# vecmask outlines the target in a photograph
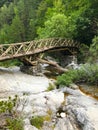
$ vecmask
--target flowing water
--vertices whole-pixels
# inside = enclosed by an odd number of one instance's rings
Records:
[[[80,84],[79,87],[80,90],[87,95],[93,97],[98,100],[98,86],[89,85],[85,84]]]
[[[18,95],[22,93],[39,93],[46,90],[49,85],[49,81],[50,82],[47,77],[34,76],[22,73],[21,71],[20,73],[19,67],[6,68],[0,67],[0,98],[8,97],[9,95],[18,94]]]

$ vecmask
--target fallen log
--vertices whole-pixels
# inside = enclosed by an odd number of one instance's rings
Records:
[[[57,62],[50,60],[46,61],[48,60],[38,59],[38,62],[43,63],[45,63],[53,66],[54,68],[55,66],[56,71],[57,69],[59,73],[63,73],[68,71],[69,70],[62,67],[60,65],[59,66]]]
[[[37,61],[32,61],[28,58],[24,57],[26,58],[21,58],[20,60],[26,65],[34,66],[37,65]]]

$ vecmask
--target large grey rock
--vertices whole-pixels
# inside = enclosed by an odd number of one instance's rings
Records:
[[[79,89],[79,87],[75,84],[70,84],[70,86],[69,87],[73,89]]]
[[[74,130],[74,129],[70,121],[68,120],[70,119],[65,118],[62,118],[58,119],[56,124],[54,130]],[[77,130],[76,128],[75,130]]]
[[[67,113],[68,117],[70,120],[70,122],[74,124],[74,125],[71,126],[77,126],[77,127],[79,130],[83,129],[81,130],[98,130],[98,124],[97,126],[98,118],[98,103],[95,99],[84,94],[79,90],[73,90],[69,88],[65,88],[61,91],[64,91],[64,93],[69,93],[69,96],[66,97],[66,105],[62,107],[63,111],[65,111]],[[93,115],[92,113],[93,110]]]
[[[37,128],[31,125],[25,125],[24,128],[24,130],[39,130]]]

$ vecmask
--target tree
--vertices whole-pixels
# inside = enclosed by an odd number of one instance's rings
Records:
[[[24,26],[25,37],[25,41],[34,39],[36,36],[36,25],[39,23],[36,23],[40,21],[37,21],[37,15],[36,17],[37,13],[37,9],[39,5],[41,0],[37,0],[37,2],[34,0],[33,1],[31,0],[25,1],[27,0],[20,0],[17,4],[15,11],[16,9],[16,13],[14,14],[18,15]]]
[[[95,36],[92,41],[93,44],[90,45],[89,53],[90,53],[89,57],[89,61],[95,63],[93,62],[98,62],[98,36]]]
[[[9,6],[8,8],[5,4],[2,8],[1,6],[0,13],[0,27],[1,27],[5,24],[6,24],[10,25],[12,22],[12,20],[14,16],[14,6],[12,2]]]
[[[65,10],[66,8],[65,14],[68,16],[72,14],[73,13],[78,13],[79,15],[77,17],[77,31],[76,29],[77,35],[73,38],[75,39],[90,46],[91,42],[92,42],[92,38],[97,34],[96,27],[98,30],[98,27],[96,23],[97,23],[98,19],[98,1],[96,0],[91,1],[93,0],[66,0],[65,5]]]
[[[9,36],[10,26],[6,24],[5,23],[0,31],[0,44],[9,43]]]
[[[76,28],[75,24],[72,24],[73,22],[71,18],[72,17],[67,17],[63,14],[56,14],[52,17],[51,18],[51,19],[46,21],[45,23],[45,27],[43,28],[38,28],[38,32],[39,38],[47,38],[51,37],[49,38],[54,37],[61,37],[65,38],[63,37],[68,38],[72,38],[75,32],[75,26]]]
[[[14,18],[10,27],[10,36],[11,42],[19,42],[24,41],[25,37],[24,28],[24,26],[22,22],[19,17],[19,16],[16,15]]]
[[[91,43],[94,36],[98,34],[98,0],[50,0],[2,0],[0,2],[0,32],[6,32],[4,31],[8,29],[8,27],[4,25],[9,25],[9,33],[13,25],[13,27],[16,23],[13,24],[14,19],[17,17],[17,25],[21,27],[23,30],[20,39],[24,41],[32,40],[36,38],[38,37],[36,36],[43,37],[51,37],[56,36],[72,38],[76,40],[86,44],[90,46]],[[18,41],[13,36],[12,40],[13,39],[12,41]],[[9,37],[11,37],[12,33],[10,33]],[[5,35],[1,35],[0,37],[3,36]],[[56,20],[58,21],[60,22],[56,22]],[[59,19],[62,18],[62,20]],[[7,27],[6,29],[4,28]],[[50,30],[50,35],[49,33]],[[7,40],[2,40],[5,41]]]
[[[56,14],[64,14],[65,10],[65,6],[62,1],[63,0],[54,0],[53,2],[53,6],[52,7],[48,7],[46,13],[45,17],[47,18],[45,19],[49,19]]]

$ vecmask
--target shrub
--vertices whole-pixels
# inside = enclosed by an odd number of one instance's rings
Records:
[[[18,113],[16,107],[17,109],[17,104],[19,99],[17,95],[12,99],[10,96],[8,100],[4,101],[0,101],[0,114],[5,115],[4,118],[6,123],[6,127],[10,130],[23,130],[23,123],[22,119],[21,119],[19,114]]]
[[[85,65],[83,65],[80,69],[76,70],[69,70],[67,73],[63,74],[62,75],[57,77],[57,85],[62,85],[60,86],[64,85],[68,86],[72,83],[74,82],[75,83],[84,82],[89,84],[90,83],[91,84],[98,85],[98,65],[97,64],[93,65],[87,64]]]
[[[51,83],[49,83],[49,86],[46,91],[51,91],[55,89],[55,85],[54,85]]]
[[[77,73],[77,71],[75,70],[70,70],[64,74],[62,74],[62,75],[57,77],[57,83],[55,84],[60,85],[64,85],[69,86],[72,82],[73,84],[73,80],[74,81],[78,78]]]
[[[31,125],[32,125],[39,129],[41,129],[43,125],[44,121],[50,122],[52,118],[51,119],[52,113],[53,112],[49,109],[47,112],[47,115],[43,116],[38,116],[32,117],[31,121],[30,119]]]
[[[92,41],[92,43],[89,50],[89,53],[90,57],[89,55],[90,59],[89,57],[89,62],[94,63],[94,62],[98,62],[98,36],[95,36]]]
[[[7,128],[10,130],[24,130],[23,125],[23,120],[18,118],[13,119],[15,118],[9,118],[7,119],[6,120],[7,124]]]
[[[22,62],[16,59],[12,59],[14,60],[11,60],[0,62],[0,66],[7,67],[15,66],[19,66],[23,64]]]
[[[10,96],[8,100],[4,101],[0,101],[0,113],[7,113],[12,114],[13,113],[13,109],[16,104],[18,96],[17,98],[17,94],[13,100]]]
[[[31,121],[30,119],[31,125],[32,125],[39,129],[43,126],[44,118],[45,117],[39,116],[34,116],[36,117],[32,117]]]

